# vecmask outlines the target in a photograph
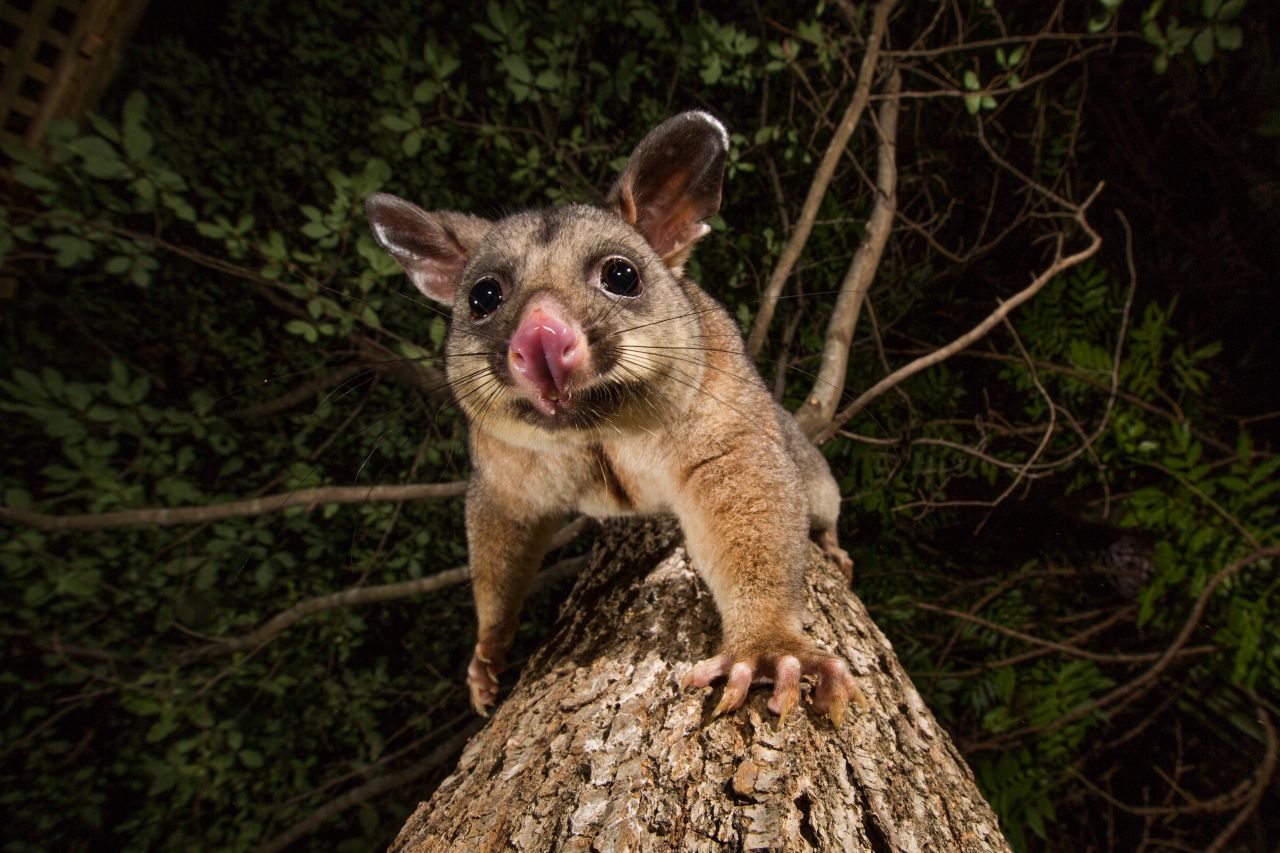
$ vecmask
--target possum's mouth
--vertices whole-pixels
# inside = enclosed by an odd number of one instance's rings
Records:
[[[535,402],[523,396],[513,401],[514,413],[522,420],[549,430],[592,430],[611,427],[628,403],[646,400],[650,389],[647,384],[639,381],[604,380],[583,388],[569,391],[555,399],[544,397]]]

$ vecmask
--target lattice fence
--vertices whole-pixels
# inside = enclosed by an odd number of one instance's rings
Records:
[[[115,70],[123,45],[148,0],[3,0],[0,9],[0,139],[32,146],[38,145],[50,121],[61,116],[77,118],[95,103]]]

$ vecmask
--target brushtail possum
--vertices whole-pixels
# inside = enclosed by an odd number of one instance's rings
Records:
[[[374,235],[427,297],[451,305],[453,321],[445,343],[446,376],[467,420],[473,470],[466,500],[466,528],[479,634],[467,676],[473,705],[482,715],[497,698],[499,670],[513,639],[523,599],[558,524],[573,510],[596,516],[670,512],[679,518],[693,563],[713,593],[723,628],[719,653],[694,665],[682,683],[699,687],[727,678],[716,714],[739,708],[753,682],[772,681],[769,709],[784,719],[800,700],[801,677],[813,678],[812,706],[839,723],[851,698],[863,701],[845,661],[818,648],[802,631],[803,575],[810,533],[848,576],[853,565],[836,540],[839,492],[824,459],[771,397],[744,348],[740,331],[724,308],[682,272],[684,264],[718,208],[729,137],[722,123],[703,111],[678,114],[655,128],[637,146],[602,207],[577,205],[521,212],[493,222],[454,211],[429,211],[389,194],[372,194],[365,204]]]

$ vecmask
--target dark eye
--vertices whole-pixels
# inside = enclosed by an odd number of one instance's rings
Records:
[[[620,296],[636,297],[640,294],[640,280],[638,272],[630,262],[623,258],[615,258],[606,259],[601,269],[601,285],[610,293]]]
[[[501,287],[497,280],[491,277],[485,277],[476,282],[469,293],[469,302],[473,319],[480,319],[494,312],[500,305],[502,301],[502,292]]]

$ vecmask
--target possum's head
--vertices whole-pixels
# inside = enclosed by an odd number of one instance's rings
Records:
[[[638,145],[602,208],[578,205],[524,212],[494,222],[450,211],[429,212],[394,196],[374,193],[365,203],[376,240],[401,263],[416,286],[428,297],[452,305],[453,320],[446,345],[446,368],[455,396],[472,421],[523,444],[543,438],[591,440],[663,420],[673,399],[685,397],[701,380],[702,306],[697,286],[683,276],[682,267],[696,241],[710,229],[702,222],[718,212],[728,136],[722,124],[704,112],[686,112],[661,123]]]

